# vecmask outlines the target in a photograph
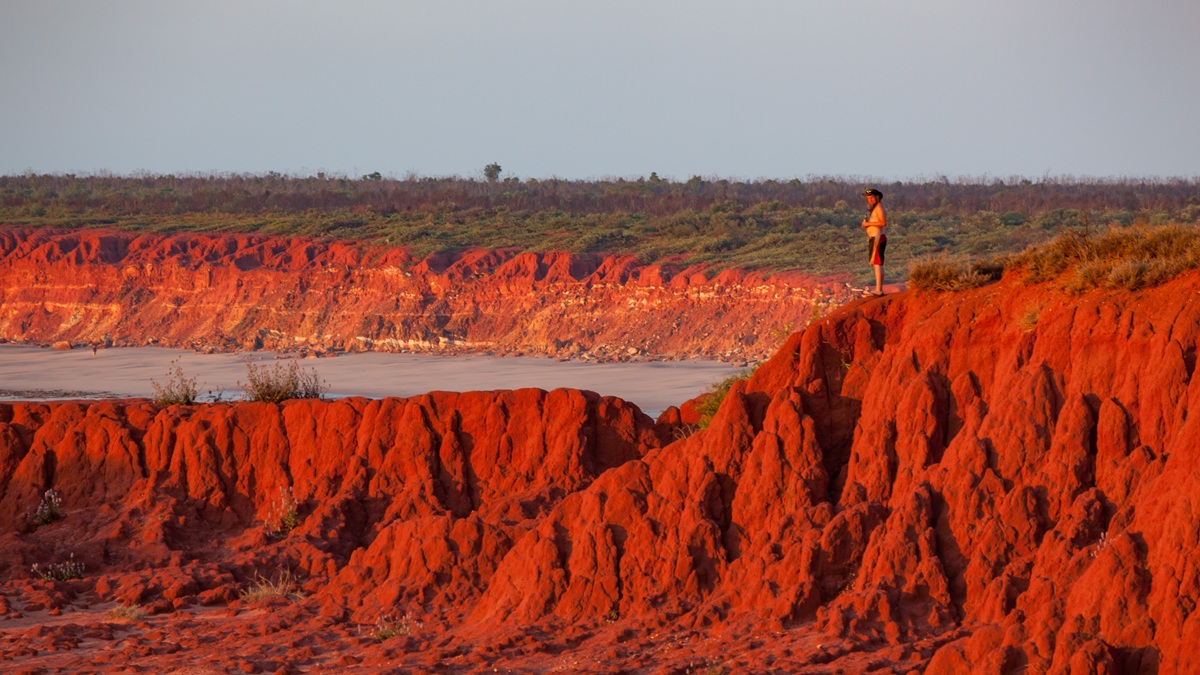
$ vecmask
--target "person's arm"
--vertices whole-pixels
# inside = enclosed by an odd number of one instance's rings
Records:
[[[863,220],[861,226],[862,228],[875,227],[886,227],[886,216],[882,204],[878,204],[871,212],[868,218]]]

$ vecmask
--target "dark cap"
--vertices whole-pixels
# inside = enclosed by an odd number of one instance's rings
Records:
[[[883,193],[873,187],[868,189],[861,194],[864,196],[874,196],[879,198],[883,198]]]

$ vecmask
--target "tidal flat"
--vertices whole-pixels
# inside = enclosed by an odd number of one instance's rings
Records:
[[[653,417],[706,391],[712,384],[738,372],[738,366],[711,360],[657,361],[618,363],[587,363],[534,357],[440,356],[367,352],[298,360],[302,368],[314,370],[328,386],[326,398],[361,396],[372,398],[407,397],[434,391],[468,391],[530,388],[553,389],[562,387],[587,390],[628,400]],[[247,381],[246,358],[269,366],[274,360],[294,358],[266,352],[200,354],[192,351],[151,347],[109,348],[96,351],[80,348],[64,351],[29,345],[0,344],[0,400],[48,400],[153,397],[155,382],[166,385],[169,372],[177,364],[186,377],[195,377],[201,400],[236,400],[243,394],[239,383]]]

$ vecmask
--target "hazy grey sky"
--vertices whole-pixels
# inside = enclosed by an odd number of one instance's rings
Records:
[[[1200,3],[1196,0],[913,0],[809,1],[605,0],[324,2],[224,0],[136,1],[0,0],[0,172],[255,172],[477,176],[490,161],[519,177],[597,178],[611,176],[783,178],[826,175],[905,179],[936,176],[1200,176]]]

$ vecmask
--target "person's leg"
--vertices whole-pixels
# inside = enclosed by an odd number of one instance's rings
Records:
[[[877,241],[876,237],[868,237],[868,260],[869,264],[876,268],[876,275],[878,278],[877,261]]]
[[[887,243],[887,239],[886,235],[881,234],[877,239],[875,246],[876,246],[872,261],[874,269],[876,281],[875,293],[879,295],[883,295],[883,268]]]

